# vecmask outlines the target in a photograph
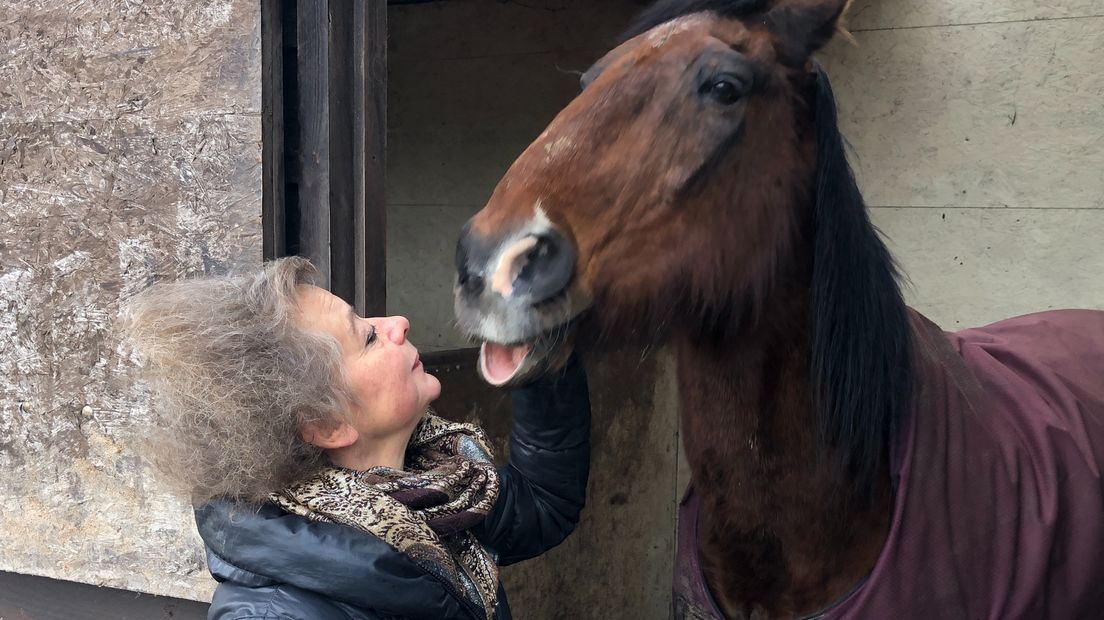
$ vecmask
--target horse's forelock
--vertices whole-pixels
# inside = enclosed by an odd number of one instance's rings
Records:
[[[641,13],[632,24],[619,38],[619,42],[623,43],[660,25],[687,15],[696,13],[711,12],[723,17],[741,17],[765,11],[771,0],[660,0]]]

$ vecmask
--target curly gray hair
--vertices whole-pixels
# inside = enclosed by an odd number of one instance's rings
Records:
[[[121,324],[143,361],[142,373],[154,392],[153,425],[147,444],[147,458],[177,491],[188,495],[196,505],[218,495],[251,502],[263,502],[269,494],[316,472],[325,460],[321,450],[301,439],[300,430],[304,424],[333,423],[342,417],[351,401],[342,369],[340,351],[334,338],[304,331],[296,325],[298,286],[311,283],[317,272],[307,259],[293,257],[272,261],[245,275],[197,278],[155,285],[127,303]]]

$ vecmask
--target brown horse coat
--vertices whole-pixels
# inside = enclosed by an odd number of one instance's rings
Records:
[[[845,598],[815,618],[957,618],[1104,618],[1104,374],[1104,311],[1067,311],[1040,312],[954,333],[945,333],[916,313],[913,319],[920,390],[892,452],[895,504],[891,532],[870,575]],[[675,587],[677,618],[721,618],[706,592],[696,560],[696,498],[689,492],[680,511],[680,545]]]

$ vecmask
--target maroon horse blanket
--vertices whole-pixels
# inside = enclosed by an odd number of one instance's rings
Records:
[[[840,602],[814,616],[818,618],[1063,619],[1104,617],[1104,311],[1051,311],[1007,320],[984,327],[946,334],[918,314],[914,318],[921,387],[892,453],[895,506],[891,529],[881,555],[868,577]],[[696,548],[697,498],[689,491],[680,509],[679,551],[675,579],[676,615],[682,618],[721,618],[702,580]]]

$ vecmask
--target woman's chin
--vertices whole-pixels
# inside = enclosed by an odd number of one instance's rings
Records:
[[[438,378],[428,373],[423,373],[424,376],[425,388],[424,392],[427,406],[441,396],[441,384]]]

